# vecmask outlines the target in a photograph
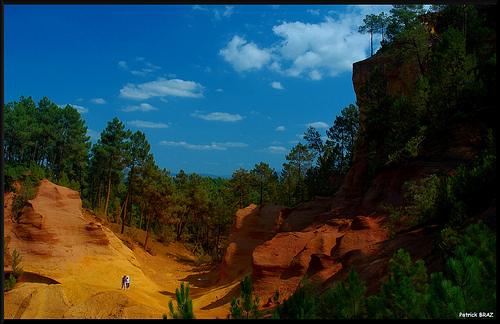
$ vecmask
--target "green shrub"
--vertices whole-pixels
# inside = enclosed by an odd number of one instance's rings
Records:
[[[209,254],[203,253],[199,256],[198,256],[194,262],[195,267],[196,266],[199,266],[203,264],[208,264],[212,262],[213,261],[211,256]]]
[[[19,250],[18,252],[15,248],[12,254],[12,269],[13,273],[16,278],[19,278],[22,274],[24,272],[22,267],[19,267],[19,263],[22,261],[22,257],[20,255]]]
[[[15,285],[17,281],[14,275],[11,273],[7,279],[5,279],[4,284],[4,291],[7,291],[12,289]]]
[[[29,176],[34,184],[37,186],[40,184],[40,180],[44,179],[45,177],[45,172],[43,168],[38,165],[33,161],[30,164],[29,172]]]
[[[33,183],[30,177],[26,177],[22,185],[21,189],[14,197],[11,209],[12,214],[15,220],[19,218],[21,210],[25,207],[28,201],[36,197],[36,188]]]

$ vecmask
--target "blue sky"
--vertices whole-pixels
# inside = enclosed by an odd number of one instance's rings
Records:
[[[146,134],[157,164],[176,174],[181,168],[186,172],[228,177],[239,168],[250,170],[261,161],[280,171],[291,148],[298,143],[309,125],[313,125],[323,135],[343,108],[356,101],[352,83],[352,63],[368,58],[370,51],[370,36],[357,33],[358,28],[367,14],[389,12],[392,6],[298,5],[96,5],[4,5],[4,103],[19,100],[20,95],[31,96],[37,103],[44,95],[60,106],[71,105],[79,110],[88,127],[92,142],[97,140],[109,121],[117,116],[132,131],[140,130]],[[379,46],[380,38],[377,34],[375,49]]]

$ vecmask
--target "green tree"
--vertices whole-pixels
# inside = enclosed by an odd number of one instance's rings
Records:
[[[459,238],[459,243],[455,247],[446,257],[446,276],[439,272],[430,275],[430,286],[426,298],[428,317],[441,319],[454,318],[460,318],[459,313],[490,312],[496,310],[496,235],[480,220],[477,224],[469,225]]]
[[[112,172],[116,172],[121,174],[126,163],[126,154],[129,144],[127,140],[131,134],[131,130],[125,130],[125,127],[121,121],[119,121],[117,117],[114,117],[112,121],[108,123],[106,129],[101,134],[100,144],[102,145],[102,149],[107,153],[107,192],[104,209],[104,217],[107,218],[109,198],[111,192],[112,178]]]
[[[279,310],[279,313],[275,312],[274,318],[285,319],[315,319],[316,317],[315,301],[314,297],[310,296],[305,287],[300,286],[291,296],[283,301],[282,305]]]
[[[437,127],[448,121],[451,116],[458,110],[468,110],[475,106],[475,101],[478,99],[469,100],[475,88],[481,87],[476,81],[477,69],[477,62],[475,56],[466,52],[466,43],[461,32],[452,28],[448,28],[443,34],[441,38],[437,43],[433,52],[429,60],[429,99],[431,103],[431,112],[433,116],[437,115],[439,121]]]
[[[36,115],[37,122],[40,128],[40,133],[38,136],[39,142],[35,160],[37,164],[43,167],[47,167],[48,163],[52,163],[55,161],[49,161],[49,151],[55,144],[55,137],[56,133],[58,112],[60,109],[57,105],[44,96],[39,102],[36,111]]]
[[[388,18],[389,22],[386,29],[387,35],[391,43],[388,52],[388,56],[398,61],[409,59],[413,60],[418,63],[421,75],[425,75],[425,68],[424,64],[430,51],[430,48],[427,43],[429,35],[419,17],[426,12],[422,5],[393,5],[393,9],[390,10],[391,16]]]
[[[189,284],[185,285],[184,286],[184,282],[181,282],[180,289],[176,289],[176,297],[177,307],[178,308],[174,309],[173,302],[170,300],[168,305],[173,319],[196,319],[193,313],[193,309],[192,300],[189,296]]]
[[[294,171],[291,163],[284,163],[280,176],[280,181],[282,189],[280,192],[281,193],[280,198],[280,205],[290,206],[294,205],[299,202],[295,200],[293,194],[295,189],[297,185],[297,178],[294,174]]]
[[[326,319],[361,319],[365,314],[365,298],[364,296],[367,289],[363,282],[359,280],[357,273],[353,265],[347,276],[347,284],[343,281],[339,282],[318,298],[316,314],[319,318]]]
[[[99,140],[91,146],[90,157],[89,162],[87,166],[87,171],[89,188],[85,190],[93,208],[97,208],[102,209],[102,201],[101,196],[105,182],[106,176],[106,169],[108,156],[100,140]]]
[[[389,261],[391,268],[388,274],[388,281],[383,283],[381,288],[381,292],[379,296],[373,295],[366,301],[367,305],[367,313],[370,318],[416,319],[421,318],[425,312],[425,297],[428,287],[427,281],[428,277],[426,268],[423,259],[413,263],[408,252],[401,249]]]
[[[270,202],[272,193],[268,193],[268,190],[271,191],[273,183],[277,181],[278,177],[274,169],[270,168],[269,164],[262,162],[258,163],[260,164],[255,164],[255,167],[250,172],[254,177],[256,185],[259,195],[259,204],[266,202]]]
[[[4,143],[5,152],[7,153],[7,161],[14,165],[23,166],[28,167],[30,160],[30,149],[36,146],[36,137],[32,136],[38,134],[38,130],[35,115],[35,111],[36,105],[31,96],[27,98],[21,95],[20,101],[7,104],[4,109],[5,118]],[[35,132],[33,132],[33,127],[37,128]]]
[[[230,310],[232,319],[256,319],[260,318],[259,306],[260,302],[258,296],[252,297],[252,288],[251,279],[249,275],[245,275],[244,279],[240,280],[241,295],[240,299],[232,298]]]
[[[304,181],[305,175],[307,171],[311,166],[314,159],[314,155],[307,147],[307,146],[299,142],[297,145],[295,145],[285,157],[289,163],[292,169],[292,175],[296,180],[296,185],[295,189],[296,199],[297,202],[304,202],[306,194],[305,192]]]
[[[52,150],[54,158],[52,166],[52,172],[56,174],[56,179],[59,180],[64,172],[70,178],[77,179],[81,185],[83,180],[83,170],[85,165],[88,161],[89,150],[92,144],[89,141],[90,137],[86,135],[87,133],[87,126],[85,126],[85,121],[81,119],[80,113],[70,104],[60,110],[59,117],[57,121],[57,125],[54,145]]]
[[[388,24],[386,30],[386,34],[389,42],[395,41],[400,34],[405,30],[409,30],[419,24],[418,17],[426,12],[422,4],[417,5],[405,4],[399,4],[397,5],[393,5],[393,7],[390,11],[390,15],[388,18]]]
[[[142,166],[145,162],[150,150],[150,145],[146,139],[145,134],[138,130],[130,136],[130,141],[128,165],[127,164],[128,172],[127,191],[124,204],[123,202],[123,212],[121,232],[123,235],[127,211],[127,206],[129,198],[132,194],[132,183],[137,175],[138,171],[140,171]]]
[[[354,155],[359,125],[359,113],[357,108],[353,103],[341,110],[341,114],[335,118],[334,123],[326,132],[328,139],[339,146],[340,158],[340,164],[339,169],[341,174],[346,173],[350,168]]]
[[[239,207],[239,209],[242,209],[244,205],[248,204],[248,200],[250,193],[250,184],[251,186],[250,176],[249,172],[245,168],[241,168],[233,172],[231,179],[228,184],[234,194],[236,199],[236,203]]]
[[[381,27],[379,26],[381,25],[380,16],[378,16],[374,14],[369,14],[363,19],[364,25],[363,25],[358,28],[358,32],[362,34],[364,34],[368,32],[370,35],[370,42],[371,54],[369,55],[373,56],[373,34],[377,34]]]
[[[144,190],[141,195],[144,202],[144,213],[149,216],[147,223],[146,234],[144,244],[144,249],[147,250],[147,243],[152,227],[153,221],[166,216],[172,201],[171,197],[173,188],[173,183],[170,176],[170,172],[165,169],[160,169],[154,162],[151,158],[144,167],[144,180],[143,184]]]

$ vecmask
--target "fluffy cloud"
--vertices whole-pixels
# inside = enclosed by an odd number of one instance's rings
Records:
[[[225,60],[231,64],[236,71],[240,72],[253,69],[260,69],[271,60],[270,50],[266,49],[259,49],[257,45],[253,42],[247,43],[247,41],[239,36],[235,35],[231,41],[230,41],[225,49],[221,49],[219,53]]]
[[[315,128],[329,128],[329,125],[323,122],[312,122],[314,123],[310,123],[306,124],[306,127],[310,127],[311,126]]]
[[[200,84],[192,81],[186,81],[178,79],[171,79],[169,80],[161,77],[154,81],[148,82],[136,85],[131,83],[129,83],[120,90],[119,97],[124,98],[138,100],[143,100],[155,97],[164,97],[168,96],[187,97],[198,98],[203,97],[203,91],[204,87]]]
[[[305,76],[312,80],[319,80],[326,76],[334,76],[352,70],[352,63],[366,58],[366,52],[370,45],[365,36],[359,33],[357,28],[361,25],[368,9],[364,8],[351,7],[347,13],[339,15],[335,12],[328,13],[337,16],[335,20],[332,16],[325,16],[324,21],[319,23],[289,22],[284,22],[272,28],[274,34],[282,38],[282,41],[268,48],[259,48],[254,42],[249,42],[238,36],[234,36],[224,49],[220,50],[219,54],[232,65],[235,70],[239,72],[254,69],[260,69],[267,65],[270,70],[289,76],[296,77]],[[320,12],[311,10],[311,14],[315,15]]]
[[[274,81],[276,82],[272,82],[271,85],[273,88],[278,89],[284,89],[284,88],[281,84],[280,82]]]
[[[126,70],[128,69],[127,63],[124,61],[120,61],[119,60],[118,65],[121,69]]]
[[[93,98],[95,99],[91,99],[90,101],[97,104],[106,104],[106,101],[104,99],[100,98]]]
[[[357,32],[359,21],[353,16],[345,16],[338,21],[326,15],[325,21],[317,24],[313,24],[300,22],[283,22],[281,25],[273,26],[273,32],[284,39],[276,49],[282,60],[290,66],[283,71],[286,75],[295,76],[299,76],[306,73],[312,79],[316,80],[320,79],[323,75],[334,76],[343,72],[352,70],[352,62],[364,59],[366,55],[365,52],[367,45],[365,37]]]
[[[234,13],[233,8],[234,10],[234,6],[227,6],[227,5],[223,8],[225,9],[213,9],[214,17],[215,20],[219,20],[221,19],[221,15],[226,18],[229,18]]]
[[[212,142],[211,144],[205,145],[200,145],[190,144],[186,142],[182,141],[179,142],[167,141],[164,140],[159,143],[161,145],[179,147],[183,147],[188,149],[201,150],[227,150],[227,147],[244,147],[249,146],[245,143],[237,142],[232,142],[220,143]]]
[[[275,154],[284,154],[288,151],[287,150],[285,147],[281,146],[271,146],[262,150],[259,151],[264,152]]]
[[[228,113],[222,112],[215,112],[207,114],[203,114],[199,111],[195,111],[197,112],[191,114],[191,116],[211,121],[222,121],[231,122],[238,121],[244,118],[246,117],[238,114],[233,115]]]
[[[274,130],[279,131],[285,131],[285,126],[279,126]]]
[[[86,113],[90,110],[87,108],[82,106],[76,105],[69,105],[71,106],[77,110],[80,114]],[[58,105],[59,108],[63,108],[67,106],[68,105]]]
[[[123,111],[128,112],[137,111],[141,111],[145,112],[147,111],[158,110],[158,108],[154,107],[147,103],[142,103],[138,106],[128,106],[120,110]]]
[[[139,120],[136,120],[128,122],[128,124],[138,127],[143,128],[168,128],[169,126],[169,125],[159,122],[158,123],[146,121]]]
[[[86,135],[89,136],[92,141],[97,141],[100,137],[100,133],[96,131],[92,130],[89,128],[87,128],[87,132]]]

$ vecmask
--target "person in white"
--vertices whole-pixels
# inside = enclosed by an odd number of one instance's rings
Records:
[[[128,275],[127,274],[126,281],[126,290],[130,289],[129,288],[130,283],[130,279]]]

